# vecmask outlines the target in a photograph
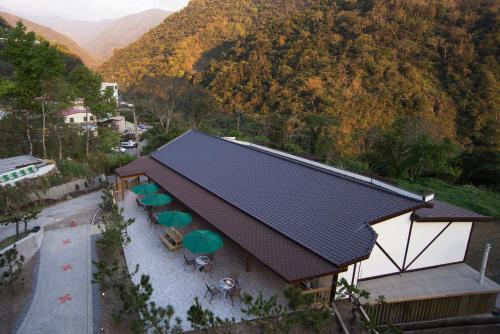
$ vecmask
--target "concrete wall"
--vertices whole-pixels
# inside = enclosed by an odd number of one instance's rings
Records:
[[[41,191],[30,195],[31,200],[45,199],[49,199],[58,200],[63,199],[67,195],[77,191],[91,190],[99,187],[106,179],[104,175],[103,175],[92,178],[90,182],[86,179],[80,179],[73,181],[57,186],[50,188],[45,192]],[[85,186],[87,182],[88,187]],[[100,179],[103,182],[99,182]]]
[[[377,242],[380,246],[375,245],[370,256],[367,260],[349,266],[347,272],[339,274],[339,279],[343,277],[351,284],[356,284],[359,279],[366,279],[379,276],[398,273],[406,266],[406,271],[459,262],[463,262],[473,222],[453,222],[434,242],[430,243],[446,226],[448,222],[413,222],[411,236],[409,237],[411,223],[411,212],[371,226],[378,234]],[[405,253],[408,245],[408,251],[405,262]],[[385,255],[382,249],[388,254]],[[425,252],[418,256],[423,251]]]
[[[89,122],[92,123],[96,121],[95,117],[91,112],[85,113],[85,111],[82,111],[82,113],[77,113],[70,115],[64,117],[64,122],[70,124],[74,123],[75,124],[85,123]],[[88,120],[86,121],[83,119],[88,116]],[[73,122],[70,121],[71,118],[73,118]]]
[[[34,256],[41,246],[44,236],[44,228],[45,227],[41,226],[39,231],[35,233],[30,233],[29,235],[15,243],[18,254],[24,256],[24,261],[25,263],[31,259]],[[13,244],[1,250],[0,249],[0,254],[2,254],[15,246]]]

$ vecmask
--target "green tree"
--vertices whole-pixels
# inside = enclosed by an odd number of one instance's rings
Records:
[[[15,86],[14,97],[14,107],[18,110],[25,110],[26,134],[29,145],[29,154],[33,154],[33,146],[30,129],[30,122],[35,113],[39,111],[42,117],[42,137],[43,153],[46,157],[45,136],[46,128],[45,124],[46,118],[45,107],[47,96],[47,86],[51,80],[64,73],[65,67],[64,61],[57,49],[51,46],[45,41],[37,39],[34,33],[30,32],[26,32],[26,28],[20,21],[15,28],[10,32],[2,52],[3,57],[13,65],[14,69],[13,82]]]
[[[97,74],[82,65],[74,67],[69,76],[69,80],[74,90],[74,95],[79,98],[83,99],[84,104],[86,111],[86,118],[88,119],[88,111],[90,110],[96,117],[100,118],[104,117],[109,113],[113,114],[116,110],[116,103],[110,90],[106,90],[102,94],[101,89],[102,78]],[[90,130],[88,126],[86,129],[86,157],[88,160],[90,153]]]

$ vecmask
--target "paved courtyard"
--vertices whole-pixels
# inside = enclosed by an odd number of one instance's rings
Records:
[[[173,306],[177,316],[181,318],[185,329],[189,329],[189,324],[186,319],[188,309],[194,303],[194,298],[198,296],[202,305],[211,309],[215,315],[224,318],[234,318],[238,321],[244,317],[241,311],[241,302],[236,298],[232,307],[230,299],[215,297],[209,306],[209,298],[203,298],[206,290],[205,283],[218,285],[220,280],[234,271],[239,272],[239,279],[243,292],[257,296],[260,290],[265,297],[278,296],[280,302],[284,303],[282,292],[286,285],[285,281],[256,260],[252,260],[250,273],[245,271],[245,251],[229,239],[224,237],[224,247],[215,253],[216,264],[212,272],[204,273],[198,271],[191,267],[183,269],[183,252],[192,256],[187,250],[183,249],[173,252],[166,247],[159,238],[163,231],[163,227],[156,225],[150,226],[145,211],[136,205],[136,195],[127,190],[122,204],[125,218],[135,218],[135,222],[129,227],[128,232],[132,241],[124,249],[126,259],[129,270],[134,270],[137,263],[140,267],[139,273],[134,278],[134,282],[138,282],[142,273],[150,275],[154,291],[152,298],[158,305],[165,306],[169,304]],[[193,213],[193,221],[187,228],[180,230],[183,235],[194,229],[215,229]],[[174,200],[166,209],[189,211]]]

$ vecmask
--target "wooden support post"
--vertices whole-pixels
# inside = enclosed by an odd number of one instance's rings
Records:
[[[331,305],[334,301],[336,293],[336,290],[338,278],[338,273],[335,273],[332,278],[331,290],[330,292],[329,301],[329,305]]]
[[[245,256],[245,268],[246,272],[250,272],[250,268],[251,262],[250,256],[247,254]]]

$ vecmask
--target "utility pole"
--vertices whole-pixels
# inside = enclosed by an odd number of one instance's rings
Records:
[[[240,129],[240,120],[241,116],[243,113],[243,111],[242,110],[238,108],[235,112],[237,116],[237,131],[239,135]]]
[[[138,130],[136,113],[135,109],[135,105],[132,105],[133,116],[134,122],[134,129],[136,145],[136,155],[138,159],[140,156],[140,150],[139,139]]]
[[[492,248],[491,244],[487,243],[485,247],[482,263],[480,271],[479,282],[479,284],[483,284],[486,268],[488,258],[490,249]]]

